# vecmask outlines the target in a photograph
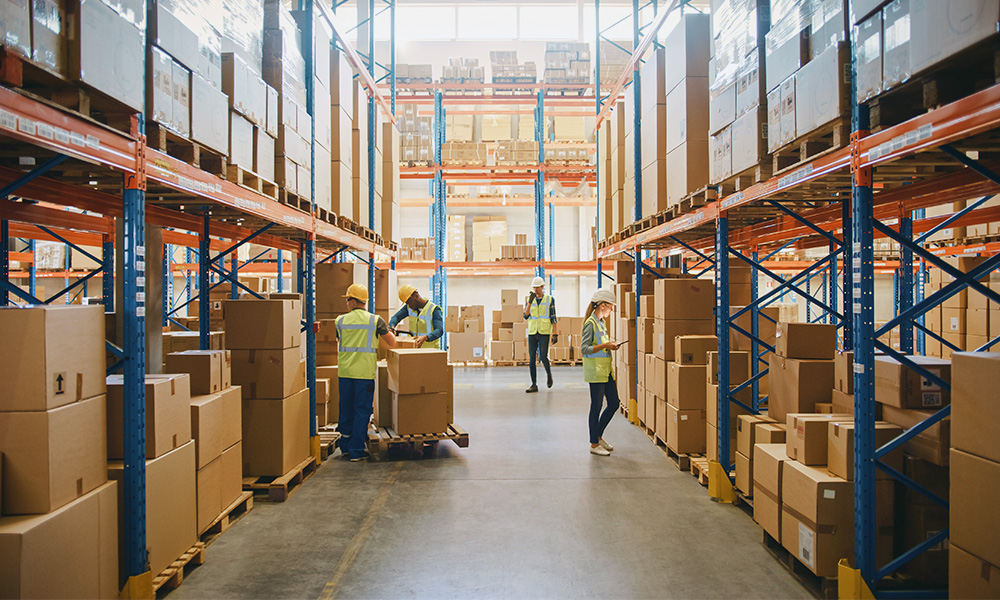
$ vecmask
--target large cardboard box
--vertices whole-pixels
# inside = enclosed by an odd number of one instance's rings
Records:
[[[452,362],[482,362],[486,360],[484,333],[448,333],[448,359]]]
[[[802,360],[773,356],[770,361],[769,372],[770,381],[769,416],[783,422],[789,413],[804,413],[813,412],[816,404],[831,401],[834,375],[834,365],[832,360]]]
[[[782,481],[784,466],[789,461],[786,450],[785,444],[755,444],[752,458],[754,497],[753,511],[754,520],[775,540],[781,543],[782,537],[781,525]]]
[[[332,315],[344,314],[348,312],[346,300],[344,296],[349,286],[355,283],[362,283],[368,288],[368,266],[363,263],[324,263],[316,266],[316,313],[327,318],[333,318]]]
[[[667,402],[679,410],[704,409],[706,405],[706,399],[705,395],[706,389],[703,373],[704,366],[698,365],[684,365],[674,362],[667,362]]]
[[[945,466],[949,464],[949,449],[952,444],[952,416],[946,418],[926,429],[903,445],[903,449],[906,454],[925,460],[936,465]],[[922,422],[934,414],[936,410],[902,409],[886,405],[882,409],[882,418],[887,422],[897,425],[906,430]]]
[[[946,59],[988,37],[997,34],[998,8],[995,2],[977,0],[960,2],[931,2],[911,1],[910,6],[910,39],[918,42],[910,44],[910,57],[912,73],[917,73]]]
[[[513,342],[505,341],[492,341],[490,348],[490,358],[495,362],[513,362]]]
[[[388,375],[387,371],[386,360],[380,360],[377,364],[377,373],[373,403],[373,416],[375,425],[379,427],[391,427],[392,421],[392,394],[388,387]]]
[[[1000,514],[995,508],[993,500],[1000,491],[1000,463],[953,448],[951,452],[950,517],[950,542],[994,565],[1000,564],[1000,546],[996,542],[996,532],[1000,530]]]
[[[836,348],[836,337],[837,327],[833,325],[822,324],[792,323],[780,322],[777,327],[776,334],[776,352],[779,357],[810,360],[833,360]]]
[[[951,394],[936,383],[924,377],[889,356],[876,356],[874,368],[875,374],[875,400],[881,404],[901,408],[939,408],[949,403]],[[951,379],[951,361],[929,357],[909,356],[910,360],[932,372],[948,383]]]
[[[730,351],[729,356],[729,368],[730,385],[734,386],[744,382],[750,377],[750,353],[741,351]],[[706,379],[707,383],[718,384],[719,358],[719,353],[714,351],[706,353]]]
[[[199,468],[196,475],[197,485],[197,528],[199,535],[207,530],[213,523],[242,493],[242,447],[240,441],[226,449],[207,465]]]
[[[997,402],[1000,385],[1000,352],[983,353],[955,353],[952,358],[952,424],[953,429],[952,442],[953,447],[1000,463],[1000,450],[996,442],[997,425],[1000,421],[1000,407]]]
[[[191,440],[191,425],[189,409],[191,399],[189,375],[145,375],[145,423],[146,459],[153,459],[177,448]],[[124,376],[112,375],[107,377],[107,459],[124,460]]]
[[[447,391],[450,385],[449,380],[451,372],[448,368],[446,351],[427,349],[393,349],[388,354],[387,363],[388,389],[399,394],[427,394]]]
[[[972,554],[952,542],[949,546],[948,558],[949,566],[949,597],[954,599],[973,600],[1000,597],[1000,567]]]
[[[68,7],[73,15],[68,20],[70,78],[80,81],[138,112],[143,111],[144,87],[144,46],[145,28],[137,26],[117,14],[114,9],[102,2],[74,2]]]
[[[300,357],[299,348],[289,348],[282,350],[232,350],[232,373],[234,383],[242,387],[244,398],[267,399],[281,399],[296,393],[305,387],[305,366]]]
[[[667,446],[679,454],[689,454],[704,453],[706,449],[706,413],[705,409],[681,410],[667,403]]]
[[[686,335],[709,335],[713,333],[715,328],[715,320],[670,320],[656,319],[654,323],[654,355],[658,358],[668,361],[673,361],[675,357],[676,344],[674,340],[677,336]],[[625,338],[619,331],[619,337]]]
[[[0,411],[40,411],[55,408],[105,393],[105,338],[103,309],[99,306],[46,306],[42,307],[0,309],[0,328],[5,338],[18,341],[0,345]]]
[[[655,318],[662,320],[714,320],[715,290],[714,282],[697,279],[664,279],[655,280],[654,286]]]
[[[675,361],[681,365],[707,365],[707,353],[716,351],[718,345],[716,336],[712,335],[702,335],[700,336],[679,336],[675,338]]]
[[[146,541],[150,571],[159,574],[197,542],[197,508],[195,454],[195,443],[191,441],[183,446],[156,459],[146,461],[145,471],[146,495]],[[119,531],[123,536],[124,506],[124,464],[116,461],[108,463],[108,477],[118,482]],[[119,573],[123,580],[126,575],[124,545],[120,536],[119,543],[120,551]]]
[[[829,472],[846,480],[853,481],[855,473],[855,461],[854,440],[855,428],[853,422],[841,422],[831,421],[828,425],[828,446],[827,455]],[[897,425],[885,422],[875,422],[875,440],[874,447],[878,448],[889,442],[902,433],[903,429]],[[881,459],[882,462],[902,472],[903,457],[902,450],[897,449]],[[884,471],[876,468],[876,476],[883,478],[889,477]]]
[[[654,353],[655,323],[655,319],[641,317],[636,319],[637,323],[637,338],[636,342],[639,353],[650,354]]]
[[[17,412],[0,412],[0,451],[3,463],[2,511],[6,515],[35,514],[51,512],[95,489],[106,481],[106,456],[107,452],[105,396],[102,395],[47,411]]]
[[[789,413],[786,417],[787,429],[787,440],[786,447],[789,457],[804,465],[815,466],[827,466],[827,460],[829,423],[850,421],[854,419],[849,415],[823,414],[807,414]]]
[[[242,436],[242,403],[241,388],[238,386],[229,388],[218,394],[195,396],[190,399],[189,417],[192,436],[196,443],[196,458],[197,468],[201,469],[221,455],[224,450],[239,442]]]
[[[230,350],[189,350],[168,354],[165,358],[165,371],[172,373],[189,373],[191,394],[196,395],[210,394],[219,392],[231,385],[232,375],[232,363]]]
[[[285,474],[309,456],[310,452],[309,443],[310,422],[309,417],[309,389],[304,389],[298,393],[280,400],[244,398],[242,407],[243,417],[242,439],[243,445],[243,472],[249,476],[271,476],[278,477]]]
[[[441,433],[446,431],[452,419],[450,394],[446,392],[419,394],[407,394],[403,395],[393,392],[392,397],[392,420],[393,428],[399,435],[434,433]]]
[[[0,596],[7,598],[117,598],[119,589],[119,546],[117,484],[111,481],[61,508],[46,514],[9,517],[0,520]]]
[[[301,342],[300,336],[302,307],[301,300],[291,299],[255,300],[228,300],[224,302],[226,341],[226,347],[232,350],[273,349],[298,348]]]

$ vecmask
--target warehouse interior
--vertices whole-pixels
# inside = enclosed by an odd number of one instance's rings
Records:
[[[1000,488],[996,392],[1000,374],[1000,162],[1000,0],[17,0],[0,5],[0,336],[0,458],[0,598],[523,597],[1000,598],[1000,519],[989,504]]]

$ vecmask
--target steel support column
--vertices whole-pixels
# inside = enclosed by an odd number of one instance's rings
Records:
[[[9,225],[7,219],[0,221],[0,279],[5,283],[9,283],[9,246],[10,242],[9,231]],[[0,286],[0,306],[9,306],[9,293],[5,286]]]
[[[900,314],[910,309],[914,303],[914,286],[913,253],[908,245],[902,244],[900,250],[900,260],[898,271],[900,289],[899,298],[899,306]],[[906,321],[900,325],[900,351],[905,354],[913,354],[914,348],[914,330],[912,321]],[[899,219],[899,235],[909,241],[913,238],[912,218],[911,213]]]
[[[728,217],[720,216],[717,221],[715,244],[716,329],[718,344],[718,366],[717,421],[719,425],[717,438],[719,461],[728,475],[733,467],[729,464],[730,450],[730,437],[729,426],[731,381],[730,380],[730,342],[729,330],[730,326],[729,295],[729,236]]]
[[[199,262],[199,290],[198,294],[199,306],[199,347],[203,350],[210,349],[209,335],[210,327],[210,290],[209,275],[211,266],[210,251],[210,222],[209,213],[206,207],[203,219],[203,230],[199,238],[199,250],[198,254]]]

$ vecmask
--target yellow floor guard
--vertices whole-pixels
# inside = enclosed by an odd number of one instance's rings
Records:
[[[733,486],[725,470],[719,462],[715,460],[710,460],[708,470],[709,479],[708,490],[710,498],[714,501],[724,503],[733,503],[735,495]]]
[[[861,571],[851,567],[847,558],[841,560],[838,566],[838,597],[842,600],[874,600],[874,596],[861,574]]]
[[[639,424],[638,415],[638,408],[636,399],[628,399],[628,419],[630,423],[637,425]]]
[[[140,575],[130,577],[125,586],[121,591],[119,596],[120,600],[152,600],[156,598],[153,588],[153,580],[152,573],[148,571]]]

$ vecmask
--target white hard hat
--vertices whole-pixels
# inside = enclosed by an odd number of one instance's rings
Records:
[[[544,279],[540,277],[536,277],[532,280],[531,285],[532,288],[539,287],[544,287],[545,283]]]
[[[591,299],[591,303],[608,303],[614,305],[616,304],[616,297],[610,290],[604,289],[598,289],[593,295]]]

